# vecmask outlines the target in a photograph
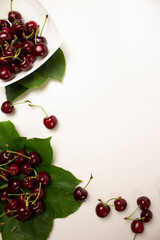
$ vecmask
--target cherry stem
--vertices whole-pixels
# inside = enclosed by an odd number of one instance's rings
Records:
[[[83,190],[88,186],[90,182],[93,178],[93,177],[92,173],[88,182],[83,189]]]
[[[16,35],[14,35],[14,39],[11,44],[10,46],[10,50],[11,50],[13,45],[17,39],[18,39]]]
[[[6,163],[0,165],[0,167],[3,166],[7,165],[14,161],[16,158],[15,156],[15,158],[11,160]]]
[[[0,174],[1,179],[2,178],[6,181],[8,181],[8,179],[2,175]]]
[[[12,106],[20,104],[28,103],[32,103],[31,102],[30,100],[25,100],[25,101],[12,104]],[[21,155],[23,154],[18,154]]]
[[[0,167],[1,170],[5,171],[11,173],[9,172],[13,172],[15,171],[10,171],[6,169]]]
[[[31,203],[34,204],[38,199],[40,194],[41,186],[41,181],[39,185],[39,189],[36,199]]]
[[[137,235],[136,233],[133,240],[135,240]]]
[[[44,29],[44,27],[48,18],[48,14],[47,13],[45,20],[43,24],[42,29],[40,33],[40,36],[42,36],[42,33]]]
[[[11,10],[12,14],[12,18],[13,17],[16,24],[17,24],[17,22],[15,16],[14,17],[12,6],[13,0],[11,0],[10,5]]]
[[[29,104],[30,107],[38,107],[42,109],[48,119],[49,116],[48,115],[44,109],[44,108],[39,105],[37,105]],[[88,185],[88,184],[87,183],[87,185]]]
[[[139,206],[138,206],[133,213],[129,215],[130,216],[123,218],[126,220],[130,219],[130,217],[134,215],[134,213],[141,207]]]
[[[139,218],[135,218],[137,219],[128,217],[127,220],[142,220],[146,217]],[[126,218],[125,219],[126,221]]]
[[[107,203],[108,201],[106,203],[104,202],[100,199],[97,200],[100,201],[105,207],[106,205],[109,206],[113,207],[115,206]],[[110,198],[110,200],[111,200],[111,199]]]
[[[37,42],[36,38],[38,33],[39,28],[39,24],[38,26],[35,33],[35,44],[36,46]]]
[[[2,45],[0,43],[0,48],[3,53],[4,51]]]
[[[29,159],[31,158],[25,155],[14,151],[6,150],[6,152],[7,152],[19,155]],[[17,104],[18,104],[18,103],[17,102]],[[14,103],[14,105],[15,105],[15,104]]]
[[[34,33],[34,29],[32,29],[32,31],[30,35],[26,35],[24,31],[22,34],[22,36],[26,39],[30,38]]]
[[[9,213],[18,212],[16,211],[18,210],[12,210],[8,212],[7,213]],[[4,212],[4,213],[0,215],[0,217],[4,216],[6,213],[7,212]]]
[[[11,232],[15,231],[15,230],[18,226],[19,225],[19,221],[17,219],[17,222],[15,226],[11,231]]]

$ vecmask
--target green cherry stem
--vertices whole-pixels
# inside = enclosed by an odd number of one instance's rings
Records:
[[[6,163],[0,165],[0,167],[7,165],[14,161],[16,158],[17,157],[14,158]]]
[[[1,221],[0,226],[5,224],[14,218],[18,217],[18,215],[14,215],[16,216],[10,217],[6,222],[2,222]],[[14,211],[16,211],[15,209]]]
[[[8,179],[2,175],[0,174],[1,179],[2,178],[6,181],[8,181]]]
[[[130,219],[134,214],[140,207],[141,206],[138,206],[133,213],[129,215],[130,216],[123,218],[126,220]]]
[[[93,177],[92,173],[89,180],[87,183],[83,189],[83,190],[88,186],[90,182],[93,178]]]
[[[18,227],[19,223],[19,222],[18,219],[16,224],[11,231],[11,232],[16,231],[14,230]]]
[[[12,210],[7,213],[13,213],[18,211],[16,210]],[[4,213],[0,215],[0,218],[6,214],[6,212],[4,212]]]
[[[10,7],[12,14],[13,17],[16,24],[17,24],[17,22],[15,16],[14,17],[12,6],[13,0],[11,0],[10,3]]]
[[[134,240],[135,240],[137,235],[136,233],[133,239]]]
[[[38,107],[42,109],[48,119],[49,116],[48,115],[42,106],[38,105],[29,104],[30,107]],[[87,183],[87,185],[88,185],[88,184]]]
[[[39,185],[39,189],[36,199],[31,203],[34,204],[38,199],[40,194],[41,188],[41,181]]]
[[[27,156],[17,152],[16,151],[6,150],[7,152],[19,155],[29,159],[31,158]],[[18,104],[18,103],[17,102],[17,104]],[[15,105],[15,104],[14,103],[14,105]]]
[[[36,46],[37,42],[36,38],[38,33],[39,28],[39,24],[38,26],[35,33],[35,44]]]
[[[42,29],[40,33],[40,36],[42,36],[42,33],[44,29],[44,27],[48,18],[48,14],[47,13],[45,20],[43,24]]]

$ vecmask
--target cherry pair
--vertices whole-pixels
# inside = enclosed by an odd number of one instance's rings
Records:
[[[15,108],[13,107],[18,104],[29,103],[29,106],[32,107],[37,106],[35,107],[40,107],[43,111],[44,112],[46,116],[43,120],[44,125],[49,129],[53,129],[57,124],[57,119],[54,115],[48,116],[48,115],[44,109],[45,108],[42,108],[42,107],[38,105],[34,105],[30,102],[32,101],[27,100],[26,101],[19,103],[14,103],[14,104],[9,101],[6,101],[2,103],[1,107],[1,111],[4,113],[9,114],[13,112]]]
[[[126,220],[132,220],[131,225],[131,229],[134,234],[135,232],[134,240],[136,239],[137,234],[141,234],[144,230],[144,223],[148,222],[152,219],[153,215],[149,208],[151,204],[151,202],[149,198],[145,196],[140,196],[137,200],[137,204],[138,206],[134,212],[130,215],[129,216],[124,218]],[[138,209],[141,209],[140,217],[138,218],[132,218],[132,217]]]

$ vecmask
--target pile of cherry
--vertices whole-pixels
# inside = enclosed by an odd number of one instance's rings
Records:
[[[40,35],[38,35],[39,29],[39,24],[32,20],[25,23],[20,12],[12,10],[12,0],[11,1],[11,10],[8,14],[8,20],[0,19],[0,79],[7,81],[12,80],[15,76],[15,75],[21,71],[27,71],[31,69],[33,64],[37,58],[43,58],[47,56],[48,50],[46,38],[42,36],[42,32],[46,21],[49,15],[47,15]]]
[[[134,210],[134,212],[127,217],[123,218],[126,220],[131,220],[131,229],[133,233],[135,233],[134,239],[133,240],[136,238],[137,234],[141,234],[144,230],[144,223],[146,223],[150,221],[152,219],[153,215],[150,209],[149,208],[151,204],[151,202],[149,198],[145,196],[141,196],[137,199],[137,203],[138,207]],[[127,206],[127,202],[124,198],[120,197],[116,197],[118,198],[112,198],[110,199],[106,202],[104,202],[100,199],[98,199],[99,203],[97,205],[95,209],[96,215],[101,218],[104,218],[109,215],[111,207],[114,207],[116,211],[121,212],[125,210]],[[92,174],[88,182],[85,187],[83,187],[79,186],[75,189],[73,194],[76,201],[80,201],[81,202],[85,201],[88,195],[88,193],[86,189],[87,185],[88,185],[93,177]],[[141,210],[140,217],[136,218],[132,218],[133,214],[134,215],[138,209],[140,209]],[[110,205],[110,201],[113,201],[112,205],[111,203]]]
[[[0,190],[0,197],[3,202],[4,200],[4,212],[0,216],[6,215],[11,218],[9,220],[16,218],[18,223],[20,221],[24,221],[32,216],[41,214],[44,210],[45,206],[42,200],[45,194],[45,188],[50,182],[50,177],[48,173],[44,171],[37,173],[34,168],[36,166],[41,162],[41,156],[36,152],[31,152],[28,154],[23,150],[19,150],[15,152],[13,151],[7,150],[0,153],[0,181],[4,181],[4,182],[8,183],[8,186]],[[0,226],[6,223],[1,221],[0,221]]]

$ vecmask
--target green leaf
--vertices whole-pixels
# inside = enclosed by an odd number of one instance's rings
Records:
[[[11,84],[5,87],[6,96],[7,100],[12,102],[13,101],[29,89],[23,86],[18,82],[15,83]]]
[[[50,204],[53,210],[54,216],[54,218],[64,218],[78,210],[79,206],[80,208],[81,203],[75,200],[73,194],[75,188],[81,181],[79,180],[70,172],[61,168],[55,166],[51,166],[51,167],[46,168],[46,170],[49,174],[51,178],[51,182],[46,189],[46,192],[47,200]]]
[[[26,140],[25,144],[25,148],[27,152],[30,152],[35,151],[39,153],[41,157],[42,162],[41,164],[49,165],[52,164],[53,156],[53,151],[51,146],[50,143],[51,138],[42,139],[36,138],[32,138],[34,139],[30,139]]]
[[[10,240],[8,239],[17,240],[46,240],[48,237],[50,232],[51,232],[53,225],[53,214],[49,204],[46,200],[45,202],[45,211],[41,214],[33,217],[23,222],[19,222],[19,223],[16,229],[12,232],[12,229],[16,226],[17,222],[17,220],[16,219],[12,219],[5,224],[1,226],[2,238],[4,240]],[[10,219],[9,217],[5,216],[1,218],[1,221],[6,221]],[[1,205],[1,209],[5,209],[3,208],[5,207],[2,208],[2,202]]]

